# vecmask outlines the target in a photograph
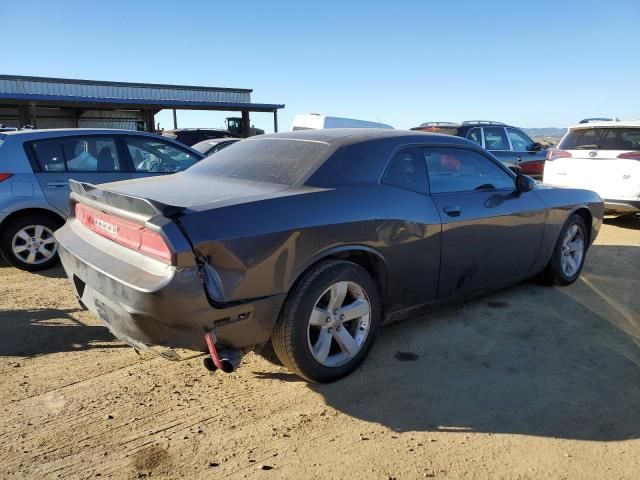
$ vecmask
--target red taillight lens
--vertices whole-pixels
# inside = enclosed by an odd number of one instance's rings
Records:
[[[550,149],[547,153],[546,160],[554,160],[560,158],[571,158],[572,156],[570,152],[564,150],[556,149]]]
[[[84,226],[102,236],[110,239],[122,245],[168,263],[171,263],[171,252],[160,234],[136,223],[113,216],[99,211],[79,203],[75,205],[75,216]]]
[[[4,181],[13,176],[13,174],[11,173],[0,173],[0,182]]]
[[[628,152],[620,154],[617,158],[622,159],[627,159],[640,160],[640,151],[637,151],[633,152]]]
[[[520,169],[520,173],[527,175],[538,175],[543,173],[544,169],[544,165],[545,161],[541,160],[537,161],[524,162],[519,165]]]

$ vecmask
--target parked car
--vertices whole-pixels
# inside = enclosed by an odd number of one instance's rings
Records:
[[[589,189],[598,193],[604,200],[606,210],[610,212],[627,213],[640,213],[640,121],[603,121],[597,122],[583,123],[570,127],[556,149],[549,150],[544,172],[544,182],[554,185]]]
[[[313,113],[307,114],[299,114],[295,116],[292,125],[292,131],[311,129],[324,129],[347,128],[377,128],[394,129],[389,125],[381,123],[355,119],[329,116]]]
[[[220,138],[216,139],[207,140],[197,143],[191,147],[206,156],[207,156],[217,152],[235,143],[242,139],[238,138]]]
[[[161,135],[168,138],[175,140],[185,145],[190,146],[203,141],[208,140],[222,138],[237,138],[238,136],[227,130],[215,129],[185,128],[183,129],[178,129],[162,130]]]
[[[608,121],[618,121],[620,120],[616,117],[612,118],[596,117],[591,117],[593,118],[587,118],[580,120],[580,124],[597,122]]]
[[[537,180],[542,179],[546,154],[543,145],[533,140],[521,129],[499,122],[476,120],[474,121],[465,121],[460,125],[450,122],[428,122],[411,129],[429,132],[451,134],[466,138],[483,147],[495,155],[498,159],[515,172],[527,175]]]
[[[232,371],[242,353],[271,341],[278,358],[292,371],[310,381],[329,382],[351,373],[366,356],[380,324],[428,306],[466,297],[538,275],[546,282],[565,286],[578,279],[588,248],[601,226],[603,207],[600,197],[588,190],[550,188],[509,170],[477,144],[459,137],[393,130],[337,129],[280,133],[247,139],[206,159],[182,173],[168,177],[112,183],[100,186],[72,182],[72,213],[65,226],[56,232],[64,268],[81,302],[107,325],[115,336],[140,350],[153,346],[209,351],[208,367]]]
[[[79,129],[61,130],[24,130],[0,133],[0,252],[7,262],[18,268],[26,270],[40,270],[52,266],[57,260],[57,244],[52,233],[63,224],[68,213],[69,201],[69,178],[85,182],[99,183],[171,173],[185,169],[204,157],[201,153],[171,140],[152,134],[121,130]]]

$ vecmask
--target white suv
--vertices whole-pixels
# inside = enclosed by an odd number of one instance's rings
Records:
[[[606,210],[610,212],[631,213],[640,212],[640,121],[601,121],[603,122],[583,123],[570,127],[556,149],[549,150],[544,170],[543,182],[551,185],[583,188],[593,190],[604,199]]]

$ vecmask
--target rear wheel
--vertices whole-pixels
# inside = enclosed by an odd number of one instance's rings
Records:
[[[42,270],[49,268],[58,262],[57,243],[53,233],[61,224],[45,216],[33,215],[13,220],[4,228],[0,240],[0,246],[3,256],[8,263],[19,269],[30,271]]]
[[[545,270],[540,274],[539,279],[543,284],[564,286],[573,283],[577,279],[581,272],[586,254],[588,243],[588,238],[586,225],[582,216],[575,214],[568,219],[561,232],[550,261]]]
[[[353,263],[344,261],[327,261],[308,273],[291,292],[284,306],[273,333],[272,342],[276,355],[285,366],[307,380],[317,382],[332,382],[347,375],[357,368],[364,359],[372,344],[381,315],[381,307],[377,285],[363,268]]]

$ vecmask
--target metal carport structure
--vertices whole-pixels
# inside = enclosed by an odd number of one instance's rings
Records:
[[[252,89],[229,88],[86,80],[10,75],[0,75],[0,124],[17,127],[31,125],[35,128],[92,128],[126,128],[155,132],[154,115],[165,108],[173,110],[174,128],[177,128],[176,110],[239,111],[242,115],[243,136],[248,136],[250,129],[250,112],[273,112],[274,130],[278,130],[277,110],[284,108],[284,104],[251,103]]]

